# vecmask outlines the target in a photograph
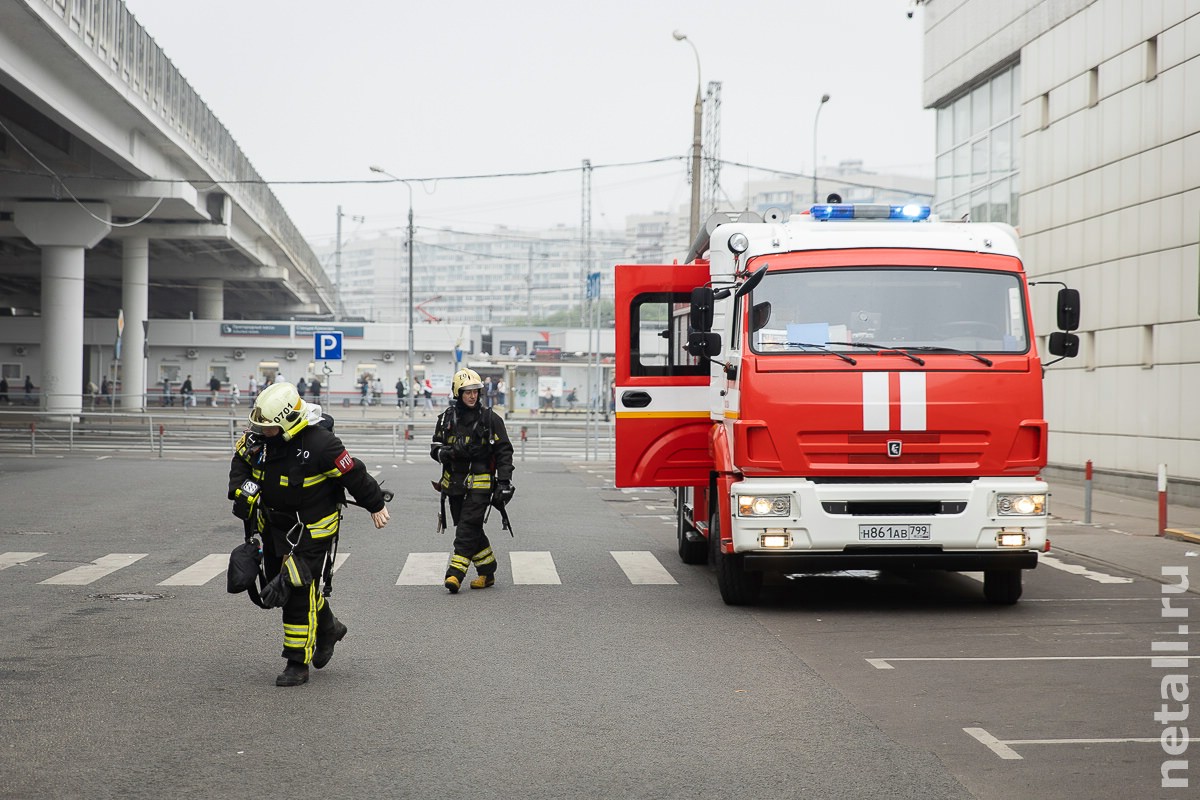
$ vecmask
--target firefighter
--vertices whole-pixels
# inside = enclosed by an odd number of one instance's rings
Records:
[[[330,572],[326,565],[337,538],[345,489],[368,511],[377,530],[390,520],[383,491],[361,461],[352,457],[332,430],[332,422],[317,405],[301,401],[295,386],[285,382],[268,385],[255,399],[249,415],[249,428],[236,443],[230,469],[228,498],[233,500],[233,515],[248,521],[247,534],[261,535],[265,573],[269,585],[282,571],[289,584],[282,606],[284,672],[277,677],[276,686],[296,686],[308,681],[310,664],[320,670],[333,656],[334,645],[347,634],[347,626],[335,618],[327,598]],[[324,593],[318,587],[324,574],[326,585]]]
[[[441,479],[434,485],[442,494],[442,511],[439,517],[439,529],[445,526],[445,504],[449,504],[455,528],[454,548],[443,584],[452,593],[457,593],[473,562],[478,576],[469,584],[473,590],[494,586],[497,563],[483,525],[489,506],[495,503],[502,507],[511,499],[515,491],[511,481],[513,470],[513,448],[502,419],[481,403],[480,394],[483,384],[479,374],[465,367],[454,374],[451,389],[452,403],[437,419],[431,447],[431,457],[443,465]]]

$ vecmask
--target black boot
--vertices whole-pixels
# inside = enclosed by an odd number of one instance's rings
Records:
[[[307,664],[292,660],[288,660],[287,665],[283,673],[276,677],[276,685],[280,687],[286,687],[297,686],[306,683],[309,677],[309,670]]]
[[[348,627],[335,618],[333,622],[327,639],[323,642],[319,642],[312,659],[312,666],[318,669],[323,668],[333,656],[336,643],[342,640],[348,632]]]

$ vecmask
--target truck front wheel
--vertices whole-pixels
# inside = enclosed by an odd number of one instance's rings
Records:
[[[687,520],[684,513],[684,506],[682,497],[680,492],[676,499],[678,554],[684,564],[705,564],[708,560],[708,543],[703,537],[699,537],[694,528]],[[699,538],[689,539],[689,534]]]
[[[984,571],[984,594],[986,599],[993,604],[1010,605],[1017,603],[1022,594],[1022,569],[993,569]]]
[[[762,573],[746,571],[743,567],[743,557],[738,554],[725,554],[721,552],[719,545],[721,534],[719,514],[714,514],[710,520],[709,537],[716,544],[712,549],[719,589],[723,600],[727,605],[751,605],[757,602],[762,583]]]

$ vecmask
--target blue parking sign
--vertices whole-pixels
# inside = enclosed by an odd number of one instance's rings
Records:
[[[343,357],[343,331],[337,331],[314,332],[314,360],[335,361],[341,361]]]

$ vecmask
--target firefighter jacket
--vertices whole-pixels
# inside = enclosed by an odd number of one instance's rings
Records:
[[[472,408],[457,400],[437,419],[431,447],[431,457],[439,462],[442,448],[449,447],[451,452],[449,463],[443,463],[443,471],[438,485],[443,493],[460,496],[470,490],[493,491],[493,475],[497,481],[510,481],[513,473],[513,446],[508,436],[503,420],[490,409],[478,404]]]
[[[267,437],[248,431],[236,442],[229,475],[229,498],[236,501],[245,494],[246,481],[259,491],[252,506],[262,510],[298,515],[315,541],[337,534],[340,515],[339,505],[345,502],[344,490],[349,491],[357,503],[374,514],[385,507],[383,492],[360,460],[351,456],[339,438],[331,431],[316,425],[308,425],[287,442],[279,436]]]

